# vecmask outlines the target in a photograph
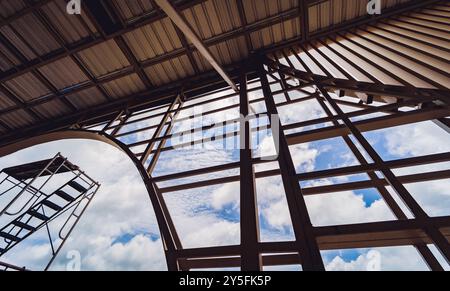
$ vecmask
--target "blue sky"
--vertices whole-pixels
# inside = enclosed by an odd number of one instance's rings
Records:
[[[65,252],[76,249],[81,253],[83,270],[110,269],[165,270],[165,265],[160,238],[149,200],[138,174],[126,156],[110,146],[98,142],[74,140],[55,142],[30,148],[0,159],[0,168],[49,157],[60,151],[102,183],[100,191],[65,247],[54,268],[65,269]],[[239,243],[239,182],[165,194],[166,202],[185,247],[213,246]],[[394,218],[377,192],[373,189],[334,193],[305,197],[313,224],[317,226],[387,220]],[[450,151],[450,137],[432,122],[427,122],[364,134],[382,157],[387,160]],[[262,241],[284,241],[294,239],[280,177],[257,179],[258,202],[261,224]],[[175,150],[163,153],[155,171],[155,176],[232,162],[239,160],[239,150],[223,150],[223,141],[217,141],[202,147]],[[290,148],[298,173],[354,165],[358,164],[341,138],[335,138],[317,142],[292,146]],[[445,179],[444,183],[422,183],[408,186],[412,194],[417,196],[421,204],[430,215],[450,215],[450,181]],[[328,270],[348,270],[365,269],[372,249],[338,250],[321,252]],[[413,247],[375,249],[382,257],[381,269],[424,269],[425,265]],[[37,234],[30,241],[14,250],[5,258],[37,268],[45,261],[48,248],[42,242],[42,235]],[[286,124],[319,117],[322,113],[315,107],[295,106],[283,114],[282,121]],[[365,175],[301,182],[302,187],[354,181],[366,179]],[[260,136],[257,153],[271,152],[270,134]],[[427,171],[438,167],[449,169],[449,162],[441,165],[427,167]],[[204,122],[212,122],[224,116],[212,116]],[[217,176],[210,174],[201,178],[207,179]],[[181,181],[185,183],[196,180],[191,178]],[[135,142],[135,137],[124,142]],[[239,174],[230,170],[228,175]],[[299,267],[290,266],[285,269],[294,269]],[[178,181],[164,186],[175,185]]]

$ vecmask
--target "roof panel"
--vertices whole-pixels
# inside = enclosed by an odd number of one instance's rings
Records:
[[[159,64],[148,67],[144,70],[146,74],[152,83],[153,84],[156,86],[158,86],[168,81],[166,80],[168,79],[165,72],[161,71],[162,69],[161,65]]]
[[[145,90],[145,86],[142,82],[137,74],[134,74],[109,82],[103,85],[109,96],[115,98],[119,98],[136,93],[140,92]]]
[[[3,0],[1,1],[0,2],[0,15],[4,18],[6,18],[17,13],[19,11],[25,8],[26,8],[26,6],[23,0]]]
[[[129,33],[125,34],[125,38],[128,44],[139,61],[144,61],[171,51],[181,48],[182,45],[173,25],[169,19],[162,20],[164,21],[159,21],[153,24],[146,25]]]
[[[74,62],[73,60],[68,57],[60,60],[43,67],[38,70],[48,79],[52,81],[50,82],[59,90],[81,83],[89,80],[88,78]]]
[[[185,56],[180,57],[172,59],[156,65],[151,66],[145,69],[145,71],[150,80],[154,85],[159,86],[159,85],[185,78],[189,76],[193,76],[195,73],[191,65],[189,59]]]
[[[175,50],[173,49],[177,48],[181,47],[181,43],[178,37],[174,27],[170,19],[166,18],[162,20],[155,22],[153,27],[154,27],[156,35],[157,38],[165,52],[169,52]]]
[[[184,10],[182,13],[186,20],[200,39],[204,39],[212,37],[214,35],[212,29],[205,12],[203,4],[199,4],[189,9]]]
[[[128,61],[120,49],[114,41],[115,40],[110,40],[99,44],[91,48],[85,50],[79,53],[79,55],[90,71],[97,77],[102,76],[117,70],[121,69],[130,65]]]
[[[201,55],[198,51],[194,51],[193,54],[193,56],[201,71],[207,71],[212,69],[212,68],[211,64],[207,62],[203,56],[201,56]]]
[[[157,38],[156,37],[150,24],[142,27],[124,35],[124,37],[128,45],[131,49],[139,61],[143,61],[155,57],[155,56],[163,53],[161,46],[154,44],[157,43],[153,40]]]
[[[0,69],[4,71],[5,71],[12,68],[14,66],[16,66],[20,64],[20,62],[4,45],[0,43]]]
[[[310,31],[313,32],[319,30],[359,17],[367,15],[367,4],[365,1],[357,0],[330,0],[318,2],[320,3],[312,6],[308,9],[310,14],[309,21]],[[382,9],[383,9],[407,2],[410,0],[387,0],[382,2]]]
[[[0,28],[0,32],[10,43],[12,45],[27,59],[30,60],[36,58],[36,55],[30,48],[14,31],[10,26],[4,26]],[[9,56],[13,56],[12,52],[7,49],[6,48],[6,44],[4,48],[2,43],[1,46],[2,44],[2,52],[6,53],[8,57]],[[18,60],[14,55],[13,60],[15,60],[15,63],[20,64],[20,60]]]
[[[14,94],[22,100],[24,101],[28,101],[33,99],[39,97],[49,94],[50,90],[43,85],[31,72],[26,74],[22,75],[11,80],[5,83],[6,87]]]
[[[254,49],[258,49],[272,45],[279,42],[292,39],[298,36],[300,32],[298,28],[300,25],[298,17],[293,19],[288,20],[281,23],[273,25],[257,31],[250,34],[252,42]]]
[[[15,105],[14,102],[13,102],[8,98],[1,92],[0,93],[0,110],[6,109],[10,107]]]
[[[32,124],[33,120],[33,119],[25,110],[21,109],[16,111],[5,114],[0,116],[0,120],[4,122],[9,126],[14,129],[20,128],[28,125]]]
[[[36,54],[40,56],[46,54],[59,48],[59,46],[57,42],[38,19],[37,17],[32,14],[28,14],[24,16],[11,23],[11,28],[15,30],[22,39],[24,43],[25,42],[30,46]]]
[[[86,14],[82,14],[78,17],[75,17],[66,13],[66,0],[56,0],[58,1],[53,1],[43,7],[42,10],[47,17],[53,25],[64,38],[67,43],[73,43],[85,38],[89,37],[91,33],[96,33],[97,31],[95,27],[89,19]]]
[[[150,0],[129,0],[125,1],[119,0],[114,0],[112,1],[119,12],[120,15],[122,19],[126,20],[130,20],[136,17],[142,16],[143,15],[154,9],[154,8]]]
[[[48,119],[59,116],[61,114],[65,114],[70,113],[70,111],[66,105],[60,100],[57,99],[52,101],[39,105],[35,107],[35,110],[43,116]]]
[[[67,96],[67,99],[72,103],[79,109],[83,109],[88,108],[91,106],[97,105],[102,103],[106,101],[102,94],[97,88],[93,87],[71,95]]]

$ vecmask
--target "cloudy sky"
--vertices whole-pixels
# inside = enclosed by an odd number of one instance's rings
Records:
[[[102,185],[93,202],[70,237],[52,268],[64,271],[69,260],[67,255],[74,251],[81,253],[81,270],[166,270],[160,237],[150,202],[138,173],[127,156],[111,146],[94,141],[72,140],[48,143],[24,150],[0,159],[0,168],[52,157],[59,152],[78,165]],[[167,204],[185,248],[239,244],[239,182],[222,185],[164,194]],[[391,220],[395,218],[376,191],[368,189],[359,191],[350,191],[305,197],[313,225],[318,226]],[[450,136],[432,122],[425,122],[364,134],[385,160],[397,159],[450,151]],[[393,247],[387,248],[327,251],[322,253],[327,270],[366,270],[374,256],[379,256],[381,270],[421,270],[427,268],[414,247]],[[262,241],[284,241],[294,239],[282,183],[279,176],[257,180],[258,203],[261,223]],[[209,143],[200,148],[179,149],[163,153],[155,170],[155,176],[227,163],[239,160],[239,150],[224,149],[222,141]],[[312,143],[295,145],[290,148],[298,173],[358,164],[341,138],[336,138]],[[408,189],[430,216],[450,215],[450,180],[407,185]],[[50,249],[44,239],[45,233],[36,233],[30,239],[16,247],[2,259],[32,269],[41,269],[48,260]],[[325,116],[319,105],[315,100],[280,108],[282,124],[288,124]],[[254,138],[258,145],[254,155],[267,155],[273,151],[273,143],[270,134],[262,134]],[[301,182],[303,187],[366,179],[365,175],[356,175],[351,177]],[[449,169],[450,163],[441,163],[436,165],[396,171],[397,174],[419,173],[426,170]],[[228,112],[232,116],[222,113],[206,118],[205,123],[232,118],[234,112]],[[256,112],[264,112],[263,104],[254,104]],[[230,99],[215,105],[234,104],[237,100]],[[190,125],[180,124],[175,130],[187,129]],[[279,269],[296,270],[299,266],[287,266]],[[172,183],[160,184],[160,188],[176,184]],[[227,175],[240,174],[236,171],[227,171]],[[217,176],[211,174],[200,178],[207,179]],[[201,110],[212,109],[213,105],[209,104]],[[185,179],[176,183],[186,183],[194,180]],[[267,168],[277,166],[268,162]],[[354,109],[342,108],[348,111]]]

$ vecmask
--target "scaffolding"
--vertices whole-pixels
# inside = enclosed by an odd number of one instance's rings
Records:
[[[30,238],[34,234],[38,232],[45,237],[51,249],[51,256],[44,270],[48,270],[88,206],[91,202],[99,188],[100,184],[91,178],[76,165],[58,153],[53,158],[6,168],[0,172],[0,197],[1,201],[0,222],[0,259],[16,246]],[[26,268],[18,267],[8,263],[0,262],[0,269],[9,270],[26,270]]]

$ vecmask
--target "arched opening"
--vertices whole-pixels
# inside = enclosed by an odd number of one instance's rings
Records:
[[[112,139],[93,132],[83,131],[67,131],[47,135],[32,139],[3,148],[0,157],[1,168],[23,162],[27,162],[53,155],[60,151],[65,155],[79,162],[83,168],[101,181],[102,185],[101,189],[83,217],[51,268],[55,270],[66,270],[68,266],[75,256],[79,255],[81,259],[81,270],[105,269],[112,270],[162,270],[166,269],[163,246],[159,232],[158,224],[148,199],[148,193],[138,164]],[[42,242],[38,234],[30,240],[12,249],[4,258],[20,265],[28,265],[33,271],[42,268],[42,263],[50,253],[50,248]]]

